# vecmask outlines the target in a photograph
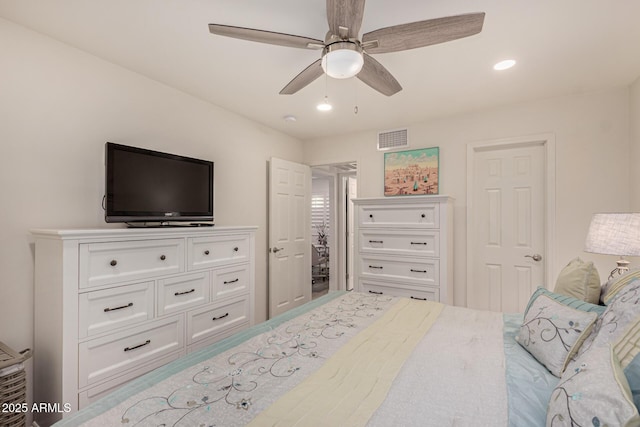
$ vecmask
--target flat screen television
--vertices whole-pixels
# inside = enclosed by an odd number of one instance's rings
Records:
[[[105,160],[106,177],[105,202],[105,221],[109,223],[116,222],[132,223],[157,222],[161,225],[168,225],[172,222],[194,222],[199,225],[214,221],[214,163],[209,161],[107,142]]]

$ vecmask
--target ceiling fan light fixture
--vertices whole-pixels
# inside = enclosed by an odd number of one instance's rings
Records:
[[[323,75],[327,78],[346,79],[357,75],[362,82],[385,96],[391,96],[402,90],[402,86],[385,67],[369,55],[396,52],[420,48],[472,36],[481,32],[485,17],[485,12],[470,13],[430,19],[385,27],[359,35],[364,14],[365,0],[326,0],[326,17],[329,28],[323,40],[265,30],[210,23],[208,32],[217,35],[256,42],[302,49],[322,49],[322,57],[316,60],[293,78],[279,93],[283,95],[292,95]]]
[[[321,63],[323,71],[329,76],[338,79],[344,79],[352,77],[356,75],[361,71],[364,64],[364,59],[362,53],[362,48],[356,43],[348,41],[344,41],[331,44],[325,47]]]

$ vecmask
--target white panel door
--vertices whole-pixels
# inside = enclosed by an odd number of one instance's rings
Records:
[[[269,195],[269,318],[277,315],[311,300],[311,171],[308,166],[272,157],[270,162]]]
[[[545,267],[545,146],[541,143],[495,146],[488,149],[477,149],[473,156],[473,173],[472,206],[468,241],[472,244],[470,255],[471,260],[467,280],[467,302],[469,307],[473,308],[507,312],[522,312],[530,296],[537,286],[544,285]]]
[[[357,197],[357,179],[354,175],[347,177],[347,258],[347,283],[346,290],[350,291],[354,289],[354,285],[353,281],[354,275],[355,241],[355,235],[354,231],[355,225],[355,207],[353,201],[353,199]]]

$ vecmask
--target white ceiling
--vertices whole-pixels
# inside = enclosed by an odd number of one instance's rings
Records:
[[[640,1],[634,0],[385,0],[367,0],[361,33],[397,24],[457,14],[484,11],[486,15],[483,31],[477,35],[443,44],[403,52],[374,55],[396,78],[405,89],[391,97],[383,96],[356,79],[338,80],[320,78],[294,95],[278,95],[279,91],[296,75],[320,56],[319,51],[274,46],[211,35],[206,24],[216,23],[261,29],[323,39],[327,30],[325,0],[0,0],[0,16],[40,32],[112,62],[303,140],[361,130],[387,130],[438,117],[530,100],[631,84],[640,74]],[[494,63],[507,57],[518,60],[516,67],[500,73],[491,69]],[[326,94],[335,108],[329,113],[318,112],[314,107]],[[298,120],[290,123],[282,118],[293,114]]]

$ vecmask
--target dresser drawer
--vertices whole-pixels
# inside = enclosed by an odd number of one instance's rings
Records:
[[[132,328],[125,331],[88,341],[79,344],[79,387],[83,387],[120,374],[173,352],[183,350],[184,344],[184,315],[180,315],[156,321],[146,325]]]
[[[125,281],[150,278],[184,271],[184,239],[158,239],[160,240],[129,241],[105,243],[95,243],[81,244],[79,250],[79,287],[83,288]]]
[[[240,325],[244,323],[249,324],[249,304],[248,297],[242,297],[223,304],[204,308],[192,311],[188,314],[187,339],[187,344],[189,344],[215,335],[222,334],[227,330]]]
[[[96,291],[88,292],[79,294],[79,339],[116,329],[122,327],[136,324],[154,318],[154,282],[145,282]]]
[[[419,290],[407,287],[401,287],[389,282],[377,282],[364,279],[360,281],[360,292],[382,295],[389,295],[414,299],[439,302],[439,290],[436,288],[424,288]]]
[[[418,228],[439,228],[439,213],[438,204],[425,204],[423,205],[363,205],[359,206],[359,225],[363,227],[368,227],[372,226],[381,227],[397,227],[401,228],[405,227]]]
[[[365,229],[361,228],[359,234],[359,244],[361,253],[398,255],[421,256],[437,257],[440,255],[439,240],[439,231],[421,231]]]
[[[185,310],[191,308],[210,302],[210,286],[209,271],[204,272],[182,275],[165,279],[158,280],[158,285],[157,312],[159,316]]]
[[[172,353],[164,357],[156,358],[150,363],[138,367],[133,371],[115,378],[101,383],[78,394],[79,409],[83,408],[118,389],[128,382],[145,374],[184,355],[183,351]]]
[[[436,286],[439,284],[439,260],[435,259],[415,259],[415,260],[404,258],[401,260],[370,256],[362,256],[360,264],[361,271],[360,272],[363,277],[376,278],[387,280],[404,280],[414,282],[419,285]]]
[[[213,296],[212,300],[216,301],[222,298],[245,294],[249,293],[250,287],[250,268],[248,264],[244,264],[242,265],[234,266],[212,271],[213,279]]]
[[[193,238],[188,238],[188,270],[204,269],[237,263],[249,262],[250,248],[249,235],[231,235],[229,236],[212,236]]]

